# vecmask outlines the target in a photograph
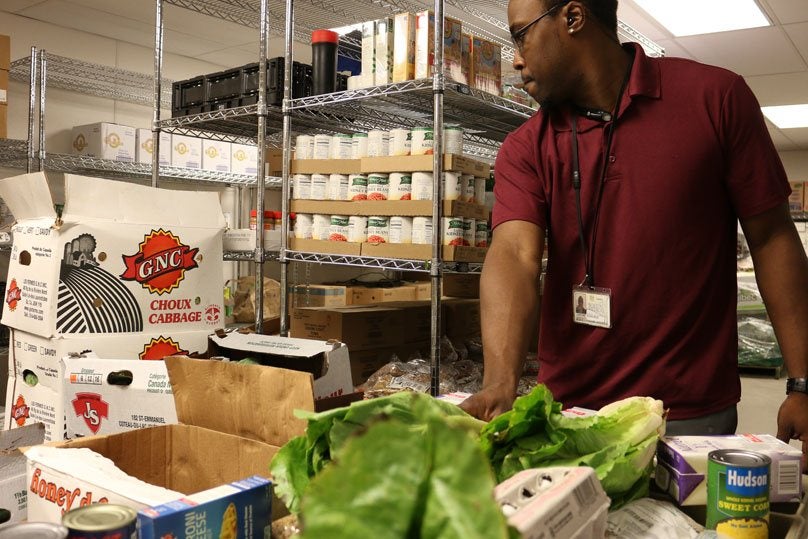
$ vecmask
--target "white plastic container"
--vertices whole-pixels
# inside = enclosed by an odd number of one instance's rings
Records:
[[[367,133],[355,133],[352,137],[352,159],[358,159],[368,157],[368,150],[369,142]]]
[[[445,126],[444,131],[443,150],[445,154],[463,155],[463,128],[456,126]]]
[[[352,135],[348,134],[339,133],[332,136],[331,143],[331,159],[351,159],[353,151],[353,140]]]
[[[349,200],[348,195],[349,179],[348,175],[340,174],[330,174],[329,176],[327,192],[327,198],[330,200],[342,201]]]
[[[322,134],[318,134],[313,136],[313,159],[329,159],[331,156],[331,149],[332,139],[331,135]]]
[[[442,220],[442,244],[449,246],[463,246],[464,244],[465,230],[464,219],[461,217],[444,217]]]
[[[348,242],[361,243],[366,242],[368,234],[367,232],[368,226],[368,221],[367,217],[361,216],[350,216],[348,223]]]
[[[387,216],[370,216],[367,220],[367,242],[375,244],[383,243],[387,243],[390,241],[389,236],[389,222],[390,218]]]
[[[323,240],[328,240],[330,233],[330,215],[318,214],[314,214],[312,217],[312,239]]]
[[[388,200],[412,200],[412,174],[410,173],[393,172],[389,174],[389,191]]]
[[[476,230],[475,235],[475,247],[486,248],[488,247],[488,237],[489,233],[488,228],[488,223],[483,220],[477,220],[475,227]]]
[[[311,239],[312,237],[313,220],[312,215],[297,213],[294,224],[294,237],[298,239]]]
[[[367,179],[367,200],[387,200],[389,193],[389,175],[385,173],[369,173]]]
[[[347,199],[352,201],[367,200],[367,191],[368,179],[366,175],[360,174],[352,174],[348,176],[348,192]]]
[[[434,133],[432,128],[426,127],[414,127],[411,132],[411,146],[410,155],[426,155],[434,153]]]
[[[412,222],[412,233],[411,235],[413,244],[431,244],[433,240],[433,234],[432,219],[429,217],[413,217]]]
[[[412,243],[412,237],[413,217],[399,216],[390,217],[389,226],[389,242],[395,244],[408,244]]]
[[[299,135],[296,137],[295,150],[295,159],[302,160],[313,159],[314,139],[311,135]]]
[[[372,157],[389,156],[389,132],[380,130],[372,130],[368,132],[368,157]]]
[[[295,174],[292,178],[292,199],[299,199],[303,200],[311,198],[311,176],[307,174]]]
[[[463,227],[464,231],[463,240],[463,245],[470,246],[475,246],[476,242],[476,219],[472,218],[463,218]]]
[[[347,242],[349,233],[349,217],[342,215],[330,215],[330,221],[329,234],[328,241],[334,241]]]
[[[474,177],[474,200],[476,204],[482,205],[486,205],[486,178],[482,177]]]
[[[310,199],[315,200],[327,200],[327,192],[329,179],[329,175],[319,174],[311,174],[311,186]]]
[[[412,192],[411,196],[412,200],[431,200],[433,191],[433,173],[429,172],[413,172],[411,178],[411,188]]]
[[[460,200],[472,203],[476,203],[475,192],[475,177],[472,175],[462,174],[461,177],[462,192]]]
[[[389,134],[389,156],[403,156],[410,155],[411,147],[411,131],[407,129],[392,129]]]

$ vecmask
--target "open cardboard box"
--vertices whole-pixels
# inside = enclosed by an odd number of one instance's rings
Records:
[[[10,519],[0,526],[0,530],[7,524],[25,520],[27,516],[27,504],[26,459],[19,449],[20,448],[43,443],[45,431],[43,424],[39,423],[12,430],[0,431],[0,507],[10,511]]]
[[[305,432],[306,422],[293,416],[294,409],[314,411],[314,382],[310,373],[253,365],[243,365],[227,362],[170,357],[165,359],[174,394],[179,424],[148,428],[110,435],[83,438],[51,444],[63,448],[88,448],[112,460],[123,472],[148,483],[186,494],[196,493],[257,475],[267,477],[270,462],[280,447],[290,439]],[[30,489],[36,484],[36,492],[29,490],[28,519],[34,521],[59,522],[68,504],[96,502],[104,498],[111,503],[122,503],[139,510],[150,506],[113,480],[93,484],[82,478],[84,470],[75,470],[68,462],[58,467],[45,466],[29,457],[27,465],[27,483]],[[282,503],[273,498],[271,508],[274,518],[286,513]]]

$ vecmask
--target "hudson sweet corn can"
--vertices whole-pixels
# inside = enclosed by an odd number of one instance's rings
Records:
[[[769,535],[769,484],[771,459],[767,456],[753,451],[725,449],[713,451],[708,454],[707,503],[707,528],[715,530],[719,536],[743,539],[766,539]]]

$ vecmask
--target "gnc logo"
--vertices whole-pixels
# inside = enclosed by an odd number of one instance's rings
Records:
[[[207,156],[211,158],[215,158],[219,156],[218,151],[216,147],[212,146],[208,146],[208,147],[205,152]]]
[[[21,395],[19,395],[16,400],[13,406],[12,405],[11,415],[13,419],[16,423],[19,428],[25,425],[27,419],[29,418],[30,410],[25,401],[24,397]]]
[[[153,139],[149,138],[145,142],[141,144],[141,146],[148,154],[152,154],[153,152]]]
[[[76,151],[80,153],[86,148],[87,148],[88,144],[83,134],[79,134],[73,141],[73,147]]]
[[[152,338],[149,343],[145,345],[143,350],[138,357],[142,360],[161,360],[168,356],[177,355],[186,355],[190,352],[181,348],[179,344],[174,341],[171,337],[160,337],[156,339]]]
[[[121,137],[116,133],[110,133],[105,139],[105,143],[111,148],[115,149],[122,145]]]
[[[187,153],[188,153],[188,147],[185,143],[181,142],[175,146],[175,150],[179,155],[183,155]]]
[[[133,255],[123,255],[123,261],[126,268],[120,279],[138,281],[144,288],[158,295],[170,292],[184,279],[185,271],[199,267],[195,259],[199,248],[191,248],[181,242],[179,238],[168,231],[160,229],[149,233],[140,244],[138,252]]]
[[[242,161],[246,160],[247,156],[246,154],[247,153],[242,150],[237,150],[233,155],[234,158],[238,161]]]
[[[14,311],[22,297],[21,290],[17,284],[16,279],[12,279],[9,285],[6,295],[6,302],[10,310]]]
[[[100,428],[102,419],[108,419],[109,404],[103,400],[100,394],[94,393],[76,393],[75,397],[71,402],[74,411],[77,416],[82,418],[87,426],[93,434],[97,434]]]

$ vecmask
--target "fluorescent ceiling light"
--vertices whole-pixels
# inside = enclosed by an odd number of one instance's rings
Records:
[[[796,128],[803,128],[808,127],[808,104],[799,104],[797,105],[773,106],[761,107],[764,116],[772,122],[777,127],[781,129]]]
[[[755,0],[634,0],[636,4],[644,10],[670,31],[673,35],[678,37],[766,26],[771,24]]]

